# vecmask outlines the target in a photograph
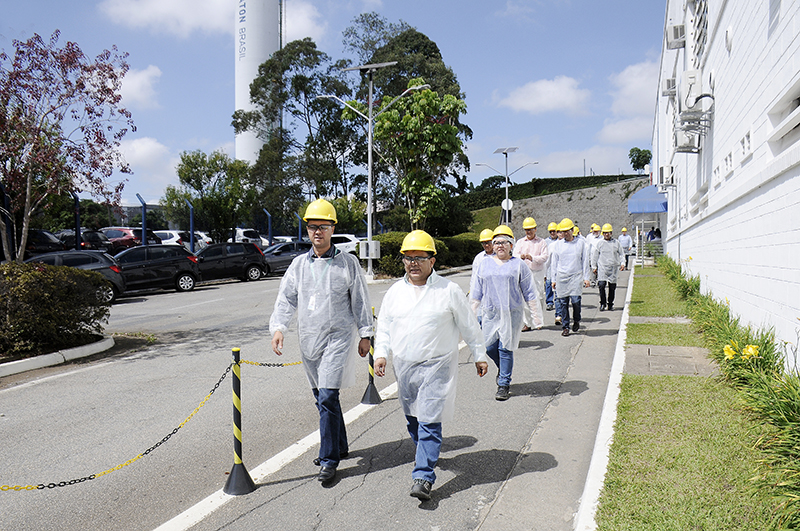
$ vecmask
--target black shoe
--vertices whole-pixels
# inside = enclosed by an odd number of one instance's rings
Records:
[[[599,311],[604,311],[606,310],[606,306],[605,304],[601,304],[599,308]]]
[[[564,328],[562,329],[562,333],[561,335],[565,337],[569,336],[570,332],[569,333],[569,328]]]
[[[608,309],[609,311],[613,311],[614,308],[612,303],[609,303],[608,305]]]
[[[321,464],[321,459],[318,457],[313,460],[313,464],[316,466],[320,466]],[[344,459],[348,457],[349,456],[349,452],[342,452],[344,453],[340,453],[340,459]]]
[[[432,485],[429,481],[419,478],[413,480],[412,489],[411,487],[410,496],[417,498],[421,500],[430,500],[431,498],[430,492],[431,494]]]
[[[503,401],[508,400],[510,394],[509,391],[509,386],[498,386],[497,393],[496,391],[495,399],[499,401]]]
[[[572,330],[575,332],[577,332],[579,329],[579,322],[577,321],[575,321],[572,326]]]
[[[551,311],[554,310],[554,305],[552,304],[547,304],[546,309],[547,311]]]
[[[335,478],[336,474],[336,468],[328,467],[321,467],[321,468],[318,474],[318,480],[325,486],[329,485]]]

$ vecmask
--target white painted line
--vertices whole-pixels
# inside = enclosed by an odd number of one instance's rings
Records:
[[[154,531],[185,531],[201,521],[206,517],[236,496],[226,494],[220,489],[159,527]],[[251,472],[251,476],[255,483],[263,482],[269,475],[273,474],[302,455],[311,448],[319,443],[319,429],[288,447],[257,467]],[[346,426],[350,424],[375,406],[359,404],[344,414]],[[397,393],[397,386],[396,381],[380,392],[381,399],[385,400]]]
[[[202,302],[171,308],[165,313],[172,314],[174,311],[203,305],[226,300],[224,298],[217,298],[219,299],[207,300]]]
[[[624,368],[625,360],[626,326],[629,320],[629,307],[632,294],[635,268],[630,273],[624,310],[622,316],[606,394],[584,489],[576,516],[574,530],[579,531],[595,531],[597,526],[595,516],[609,461],[610,446],[613,440],[621,380]]]
[[[41,378],[18,385],[15,385],[4,389],[0,389],[0,393],[3,393],[27,388],[56,379],[103,367],[114,362],[105,362],[67,372],[57,374]]]

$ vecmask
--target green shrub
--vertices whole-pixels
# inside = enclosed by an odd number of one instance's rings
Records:
[[[103,332],[102,323],[107,322],[110,304],[101,302],[95,293],[107,282],[99,273],[71,268],[50,266],[41,264],[21,264],[13,262],[0,266],[0,315],[3,325],[0,329],[0,352],[9,357],[22,358],[87,343],[92,336]]]
[[[374,236],[374,239],[380,241],[381,251],[381,258],[373,266],[376,273],[382,274],[394,277],[401,277],[406,273],[402,262],[400,259],[400,251],[403,240],[408,233],[406,232],[390,232]],[[442,265],[450,265],[450,251],[447,244],[442,240],[434,238],[435,245],[437,251],[435,268],[439,270]]]
[[[446,262],[443,264],[451,267],[457,267],[471,264],[476,254],[480,253],[483,249],[479,241],[479,234],[469,232],[454,236],[441,238],[446,245],[449,251]]]

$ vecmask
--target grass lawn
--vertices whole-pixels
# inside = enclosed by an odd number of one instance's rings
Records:
[[[703,347],[704,345],[701,335],[694,330],[692,324],[658,323],[628,323],[626,340],[628,344],[638,344],[672,346],[680,346]]]
[[[649,376],[623,375],[614,440],[611,448],[609,466],[596,518],[599,531],[616,531],[765,530],[774,529],[770,523],[769,500],[750,490],[750,479],[757,468],[757,455],[753,448],[753,436],[748,434],[752,422],[740,411],[736,392],[716,379],[681,376]]]
[[[647,316],[670,317],[686,315],[686,303],[679,300],[669,280],[654,268],[646,268],[636,267],[635,277],[629,310],[629,314],[633,316]]]
[[[471,230],[476,233],[480,233],[484,229],[488,228],[494,230],[498,225],[502,209],[499,205],[496,207],[491,207],[475,211],[473,211],[474,221]]]

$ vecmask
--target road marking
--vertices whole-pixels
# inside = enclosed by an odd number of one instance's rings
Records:
[[[225,298],[219,298],[217,299],[209,300],[192,304],[171,308],[166,312],[172,314],[174,311],[192,307],[204,305],[225,300]]]
[[[220,489],[154,530],[155,531],[184,531],[195,525],[236,496],[226,494]],[[269,475],[273,474],[302,455],[315,445],[319,444],[320,436],[318,430],[293,444],[252,470],[251,476],[256,484],[264,481]],[[359,404],[344,414],[345,424],[349,425],[365,413],[376,406]],[[393,396],[397,391],[396,381],[380,392],[381,399],[385,400]]]
[[[111,364],[114,362],[106,362],[67,372],[44,377],[18,385],[15,385],[4,389],[0,389],[0,393],[8,392],[9,391],[22,389],[50,381],[56,379],[103,367]]]

